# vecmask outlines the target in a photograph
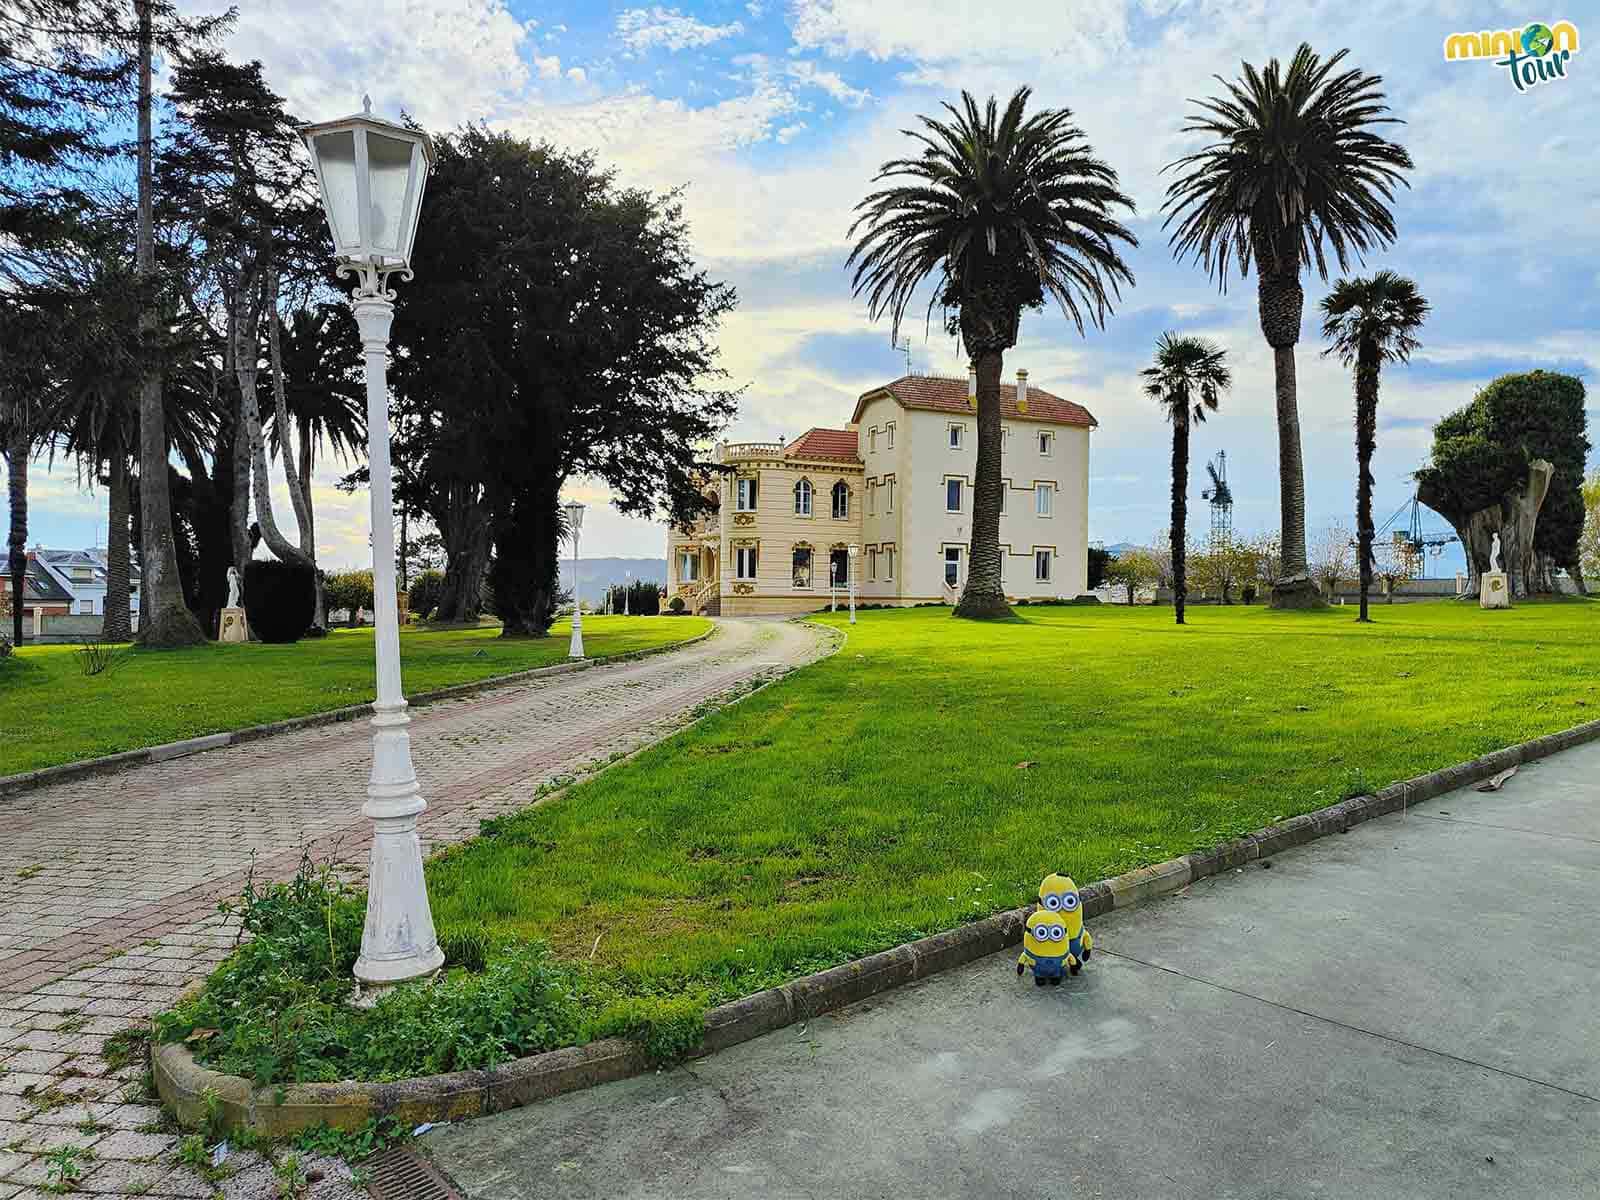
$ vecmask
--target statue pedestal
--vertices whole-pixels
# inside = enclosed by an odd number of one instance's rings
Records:
[[[246,617],[244,607],[225,607],[220,611],[218,641],[224,643],[237,642],[242,643],[248,640]]]
[[[1502,571],[1486,571],[1481,575],[1480,590],[1480,607],[1486,609],[1511,608],[1511,601],[1507,574]]]

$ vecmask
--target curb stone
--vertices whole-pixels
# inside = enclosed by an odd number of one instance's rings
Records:
[[[325,1122],[336,1129],[353,1130],[375,1115],[394,1113],[406,1122],[447,1121],[493,1113],[646,1072],[654,1066],[640,1046],[622,1039],[611,1038],[514,1060],[490,1069],[423,1077],[392,1083],[348,1082],[253,1088],[244,1078],[221,1074],[199,1065],[182,1043],[157,1044],[152,1047],[152,1067],[159,1096],[188,1128],[203,1123],[208,1089],[215,1095],[226,1128],[249,1127],[271,1136],[286,1135]],[[1089,919],[1176,891],[1186,885],[1405,808],[1519,765],[1600,738],[1600,719],[1403,781],[1275,824],[1203,850],[1081,887],[1083,915]],[[984,918],[741,998],[706,1012],[702,1044],[689,1057],[701,1057],[1017,945],[1031,905]]]
[[[216,733],[0,777],[0,799],[84,777],[111,773],[130,767],[167,761],[206,751],[304,729],[366,718],[372,715],[371,701],[322,712]],[[716,631],[715,623],[709,630],[681,641],[608,656],[598,656],[577,662],[565,662],[440,688],[406,697],[410,708],[518,684],[534,679],[572,673],[597,667],[633,661],[689,647],[712,636]]]

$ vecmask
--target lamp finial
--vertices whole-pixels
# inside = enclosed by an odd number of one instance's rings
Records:
[[[363,94],[362,100],[364,113],[370,115],[372,108],[371,96],[367,94]]]

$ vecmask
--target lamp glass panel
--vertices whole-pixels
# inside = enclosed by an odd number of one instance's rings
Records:
[[[404,249],[399,243],[407,227],[404,210],[412,160],[412,142],[367,131],[367,148],[372,219],[372,244],[374,249],[405,257]]]
[[[358,247],[360,236],[358,216],[357,183],[354,134],[350,129],[316,135],[314,139],[323,188],[324,205],[337,247],[341,249]]]

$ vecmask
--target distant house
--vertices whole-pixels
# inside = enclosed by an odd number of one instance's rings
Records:
[[[63,550],[35,547],[32,555],[38,558],[46,570],[70,595],[72,602],[71,613],[75,615],[104,615],[108,568],[105,549]],[[130,563],[130,610],[135,628],[138,624],[140,575]]]
[[[898,606],[956,601],[967,578],[977,437],[973,379],[906,376],[862,394],[845,429],[813,428],[791,442],[719,444],[716,511],[668,534],[669,594],[682,597],[689,611],[730,615],[801,613],[828,603],[831,583],[846,587],[852,570],[849,545],[860,547],[854,566],[859,601]],[[1076,597],[1087,588],[1087,510],[1089,441],[1096,420],[1082,405],[1028,384],[1026,371],[1001,389],[1001,518],[1002,586],[1012,598]]]
[[[62,581],[39,560],[38,551],[28,553],[21,607],[24,621],[24,636],[37,636],[46,618],[67,616],[73,612],[74,596],[64,585]],[[12,580],[8,569],[0,578],[0,595],[10,600]]]

